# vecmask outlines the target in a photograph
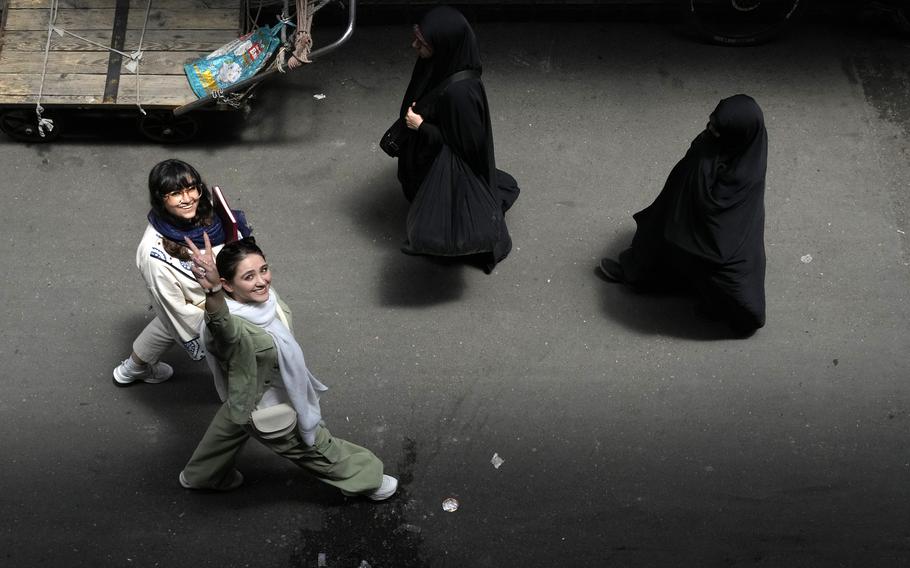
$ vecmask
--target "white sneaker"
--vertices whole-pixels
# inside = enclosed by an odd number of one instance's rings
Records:
[[[138,382],[143,382],[153,384],[161,383],[169,379],[173,374],[173,368],[166,363],[161,362],[142,366],[140,372],[128,371],[125,365],[127,361],[123,361],[113,372],[113,380],[115,385],[120,386],[126,386]]]
[[[398,481],[395,477],[383,474],[381,486],[377,489],[370,493],[364,494],[358,494],[349,492],[342,490],[342,493],[347,496],[363,496],[375,501],[380,501],[388,499],[397,491]]]
[[[204,488],[192,486],[185,477],[183,471],[181,471],[178,477],[179,483],[183,488],[192,490],[205,489],[216,491],[230,491],[239,487],[244,481],[244,477],[240,471],[235,469],[232,474],[232,478],[230,482],[227,486],[220,488]]]

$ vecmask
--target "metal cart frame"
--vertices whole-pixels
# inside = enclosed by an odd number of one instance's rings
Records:
[[[246,106],[253,89],[278,71],[273,59],[256,75],[210,96],[199,98],[191,91],[182,64],[202,57],[241,34],[247,16],[244,2],[235,0],[199,0],[197,7],[189,0],[0,0],[0,129],[13,139],[28,142],[46,142],[56,139],[64,129],[67,113],[114,112],[137,121],[140,132],[152,140],[166,144],[190,140],[199,130],[198,111],[229,111]],[[356,0],[348,0],[348,21],[340,38],[309,53],[312,62],[336,50],[353,36],[356,18]],[[284,13],[288,15],[288,0],[284,0]]]

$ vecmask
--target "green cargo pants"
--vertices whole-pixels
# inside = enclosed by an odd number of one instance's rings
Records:
[[[238,425],[227,419],[227,406],[222,404],[183,471],[184,477],[194,488],[217,489],[226,487],[231,481],[237,455],[249,438],[254,437],[277,454],[288,459],[323,482],[350,493],[368,493],[379,488],[382,482],[383,464],[371,451],[342,439],[332,436],[328,429],[320,425],[316,433],[315,445],[307,446],[297,429],[281,437],[273,439],[260,439],[251,425]]]

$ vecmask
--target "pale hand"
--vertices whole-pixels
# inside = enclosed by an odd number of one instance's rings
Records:
[[[423,121],[423,119],[421,115],[414,112],[414,106],[416,105],[416,101],[408,108],[407,113],[405,119],[406,124],[409,129],[416,130],[419,128]]]
[[[221,279],[216,266],[211,244],[207,232],[203,232],[205,251],[200,251],[196,245],[187,237],[185,237],[186,244],[193,254],[192,261],[193,262],[192,271],[198,283],[206,290],[211,290],[221,284]]]

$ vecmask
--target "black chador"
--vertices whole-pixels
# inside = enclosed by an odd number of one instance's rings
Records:
[[[403,118],[414,101],[419,103],[415,110],[424,120],[416,131],[410,130],[399,157],[398,174],[405,196],[411,203],[407,226],[408,242],[403,250],[410,253],[446,256],[479,255],[488,272],[510,252],[511,240],[503,215],[518,197],[519,189],[513,176],[496,169],[489,107],[481,75],[482,68],[474,32],[461,13],[451,8],[439,7],[429,12],[415,29],[415,36],[431,49],[431,56],[418,58],[400,109]]]
[[[643,289],[673,289],[687,284],[700,294],[705,311],[728,320],[737,332],[748,333],[765,324],[765,299],[764,196],[767,159],[767,135],[761,109],[748,95],[736,95],[721,101],[711,115],[707,128],[695,138],[686,154],[672,170],[661,193],[650,206],[634,215],[637,227],[631,246],[620,255],[618,264],[610,259],[602,261],[601,267],[607,277]]]

